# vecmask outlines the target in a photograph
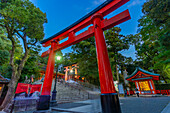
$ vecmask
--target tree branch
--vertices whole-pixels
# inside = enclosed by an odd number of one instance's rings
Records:
[[[15,31],[20,37],[21,38],[23,39],[23,36],[17,31],[19,30],[15,30]]]
[[[28,43],[26,44],[31,45],[35,46],[35,44],[39,41],[36,39],[34,43]]]
[[[10,64],[12,67],[13,69],[15,65],[14,64],[14,56],[16,45],[15,47],[15,42],[14,38],[10,37],[12,38],[10,39],[12,43],[12,50],[10,52]]]
[[[25,32],[23,37],[21,37],[23,41],[24,45],[25,52],[20,64],[19,63],[18,71],[18,75],[21,75],[22,70],[25,64],[25,62],[26,62],[28,57],[29,51],[26,39],[26,35],[27,36]]]
[[[0,25],[0,26],[5,27],[5,25],[1,24]]]

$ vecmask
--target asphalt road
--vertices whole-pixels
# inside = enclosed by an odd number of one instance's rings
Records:
[[[170,97],[142,97],[138,98],[134,97],[128,97],[126,98],[122,98],[120,99],[121,107],[123,113],[161,113],[161,112],[166,106],[170,101]]]
[[[161,112],[166,106],[170,101],[170,97],[138,97],[140,98],[134,97],[128,97],[124,98],[120,97],[120,102],[122,113],[161,113]],[[58,104],[58,106],[52,108],[57,109],[67,110],[67,112],[63,112],[56,110],[49,110],[51,111],[47,113],[101,113],[101,106],[100,99],[94,99],[96,100],[91,100],[81,101],[70,103]],[[25,111],[23,112],[16,112],[19,113],[33,113],[33,111]],[[39,113],[43,113],[46,111],[41,112]],[[68,112],[69,111],[71,112]]]
[[[138,97],[130,97],[122,98],[121,96],[120,101],[120,102],[122,113],[161,113],[161,112],[166,106],[170,101],[170,97],[142,97],[136,98]],[[88,113],[97,113],[101,112],[101,108],[100,99],[97,99],[95,100],[81,101],[73,103],[71,103],[59,104],[56,108],[66,109],[68,110],[75,111],[77,113],[83,113],[81,112]],[[55,111],[52,112],[56,113]]]

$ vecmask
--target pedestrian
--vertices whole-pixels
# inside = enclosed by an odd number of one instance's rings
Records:
[[[137,97],[139,97],[139,92],[137,88],[135,88],[135,92]]]
[[[124,96],[125,98],[127,95],[127,90],[125,88],[124,93],[125,93]]]

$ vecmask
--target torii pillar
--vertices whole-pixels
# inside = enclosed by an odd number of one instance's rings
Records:
[[[78,73],[77,71],[78,69],[77,70],[78,67],[76,63],[75,68],[75,75],[79,74]]]
[[[111,68],[108,53],[107,48],[104,37],[103,31],[101,27],[101,21],[103,20],[103,16],[99,13],[94,15],[93,14],[92,20],[94,28],[95,38],[96,43],[97,57],[98,62],[99,76],[100,81],[101,95],[101,99],[102,109],[104,113],[112,113],[110,112],[117,113],[121,113],[120,105],[119,103],[119,99],[116,91],[114,85],[113,77]]]
[[[54,71],[55,59],[55,54],[56,52],[54,51],[54,47],[56,43],[55,40],[51,42],[51,46],[50,50],[49,48],[50,52],[48,60],[47,67],[45,75],[45,77],[42,90],[40,97],[39,104],[38,102],[37,109],[40,109],[41,111],[42,108],[47,109],[49,108],[50,102],[51,89],[53,76]]]
[[[69,80],[68,79],[68,72],[69,70],[67,66],[65,71],[64,69],[65,73],[65,81]]]

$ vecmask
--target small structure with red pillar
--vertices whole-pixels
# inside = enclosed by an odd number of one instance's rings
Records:
[[[68,81],[70,79],[74,79],[76,81],[77,79],[78,81],[80,76],[78,74],[78,69],[79,67],[77,63],[72,63],[74,64],[65,65],[64,67],[65,71],[64,69],[65,75],[65,81]],[[73,72],[73,70],[74,70],[74,71]]]
[[[142,69],[139,67],[137,67],[135,71],[128,77],[125,79],[132,82],[135,82],[136,88],[139,90],[140,94],[156,94],[155,88],[153,80],[159,80],[160,75],[158,74],[152,73]]]
[[[45,71],[46,67],[43,67],[45,68],[41,70],[40,72],[41,76],[37,79],[42,80],[45,74]],[[65,74],[61,73],[57,73],[57,78],[62,79],[64,79],[65,78]],[[55,79],[56,75],[56,69],[54,69],[54,72],[52,76],[53,76],[53,79]]]

